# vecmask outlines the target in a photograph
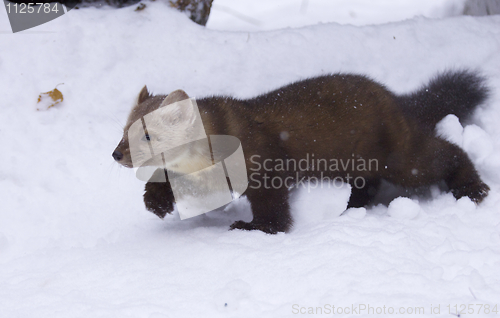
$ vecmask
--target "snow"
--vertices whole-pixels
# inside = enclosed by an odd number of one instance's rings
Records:
[[[399,197],[390,202],[387,211],[387,213],[390,217],[402,219],[413,219],[417,217],[421,212],[420,206],[418,202],[405,197]]]
[[[422,16],[430,18],[439,18],[460,15],[463,11],[465,4],[465,0],[380,0],[376,1],[358,0],[273,0],[272,5],[266,0],[241,0],[237,1],[229,0],[216,0],[213,5],[207,27],[214,29],[246,31],[269,30],[290,27],[299,27],[319,23],[335,22],[340,24],[361,25],[386,23],[410,19],[416,16]]]
[[[367,212],[366,208],[362,207],[360,208],[350,208],[346,211],[346,215],[353,218],[357,219],[361,219],[365,217]]]
[[[447,306],[472,304],[477,313],[477,304],[500,305],[500,107],[500,16],[477,17],[438,15],[423,18],[421,12],[431,12],[425,0],[416,12],[418,17],[388,9],[385,21],[408,20],[377,25],[356,26],[331,23],[259,32],[222,31],[198,26],[181,13],[168,9],[166,2],[147,2],[147,9],[136,13],[132,7],[115,10],[90,8],[73,11],[40,27],[11,35],[5,11],[0,10],[0,86],[2,90],[0,181],[0,311],[2,317],[275,317],[302,316],[301,308],[366,306],[404,308],[424,307],[426,317],[450,317]],[[434,189],[429,197],[399,198],[388,207],[380,205],[367,209],[351,209],[342,214],[347,202],[347,188],[304,190],[293,197],[294,229],[288,234],[268,235],[261,232],[227,231],[232,221],[252,219],[247,200],[241,198],[225,210],[181,221],[178,214],[167,216],[164,222],[144,209],[142,198],[144,182],[136,179],[132,170],[118,167],[110,155],[123,134],[121,129],[136,95],[145,84],[157,94],[183,89],[194,98],[218,93],[248,98],[302,78],[339,71],[365,74],[387,85],[393,92],[404,93],[415,89],[441,70],[463,67],[480,70],[486,76],[493,95],[466,128],[449,116],[440,125],[439,132],[466,150],[485,182],[492,188],[489,196],[477,207],[467,197],[456,201],[452,195]],[[49,109],[36,111],[38,94],[53,90],[57,85],[65,101]],[[381,23],[367,18],[363,24]],[[368,317],[367,310],[355,316]]]

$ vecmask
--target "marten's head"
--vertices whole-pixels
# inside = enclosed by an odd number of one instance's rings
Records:
[[[137,100],[127,120],[122,138],[112,155],[115,160],[122,165],[129,168],[144,166],[152,166],[170,168],[175,171],[175,167],[188,156],[190,150],[189,146],[184,146],[192,141],[201,139],[206,137],[198,110],[195,104],[183,90],[177,90],[167,95],[160,95],[154,96],[149,93],[145,85],[138,95]]]

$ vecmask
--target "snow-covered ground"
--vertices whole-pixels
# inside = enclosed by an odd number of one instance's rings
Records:
[[[320,23],[334,22],[342,24],[361,25],[385,23],[410,19],[416,16],[422,16],[430,18],[439,18],[460,15],[463,11],[466,0],[271,0],[215,0],[207,26],[214,29],[247,31],[268,30],[290,27],[298,27]]]
[[[0,317],[278,317],[305,316],[310,307],[327,315],[332,306],[356,310],[353,316],[368,316],[368,307],[393,312],[423,310],[426,317],[452,317],[456,309],[478,310],[500,308],[500,78],[500,16],[431,18],[418,17],[400,22],[363,27],[330,23],[299,28],[259,32],[216,31],[199,26],[157,0],[138,13],[131,7],[118,10],[94,9],[76,10],[40,27],[12,35],[4,9],[0,9],[0,150]],[[467,197],[456,201],[451,194],[434,191],[431,198],[398,199],[388,208],[381,205],[367,210],[357,209],[338,217],[349,196],[345,189],[303,192],[296,195],[293,207],[296,224],[289,234],[267,235],[261,232],[227,231],[232,221],[251,218],[247,200],[238,200],[225,212],[215,212],[182,221],[176,213],[162,221],[144,209],[142,197],[144,183],[135,178],[133,171],[120,167],[110,158],[133,100],[144,83],[156,93],[168,93],[180,87],[193,96],[223,93],[247,98],[301,78],[338,71],[367,74],[399,93],[412,91],[439,71],[452,68],[476,68],[486,75],[493,94],[476,116],[475,124],[463,128],[450,116],[440,124],[439,131],[465,149],[488,185],[492,192],[478,208]],[[52,90],[58,83],[65,102],[46,111],[36,111],[38,94]]]

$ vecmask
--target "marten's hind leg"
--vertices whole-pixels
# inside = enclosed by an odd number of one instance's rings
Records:
[[[490,189],[480,178],[478,173],[466,153],[457,146],[445,141],[444,142],[448,145],[447,149],[442,152],[444,164],[449,165],[449,169],[444,179],[456,199],[466,196],[476,203],[479,203],[487,196]]]
[[[361,188],[357,188],[356,185],[351,185],[352,189],[347,208],[354,208],[363,207],[369,204],[373,199],[378,192],[380,186],[381,180],[380,178],[374,178],[372,179],[365,179],[365,185]]]
[[[488,194],[489,188],[480,178],[478,173],[466,153],[457,146],[441,138],[437,137],[427,138],[417,138],[418,140],[407,151],[405,155],[400,156],[396,153],[393,162],[388,163],[387,180],[405,187],[410,188],[432,185],[444,180],[456,199],[466,196],[476,203],[480,203]],[[407,159],[398,161],[398,157]]]

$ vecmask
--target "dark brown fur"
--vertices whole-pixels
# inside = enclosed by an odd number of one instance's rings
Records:
[[[346,160],[355,158],[376,159],[378,163],[378,170],[364,171],[323,171],[323,177],[363,177],[368,184],[362,189],[353,188],[348,207],[363,207],[371,201],[382,179],[407,188],[432,185],[444,180],[456,198],[467,196],[477,203],[487,195],[489,188],[483,183],[466,153],[458,147],[435,135],[433,130],[436,123],[448,113],[455,113],[463,120],[486,98],[487,92],[481,83],[481,78],[467,71],[443,74],[425,88],[413,94],[402,96],[396,96],[381,85],[363,76],[340,74],[317,77],[294,83],[252,99],[240,100],[228,97],[210,97],[197,100],[207,135],[231,135],[240,139],[246,159],[247,169],[256,168],[255,162],[262,164],[265,159],[294,159],[298,161],[312,155],[317,159],[331,159]],[[245,193],[251,205],[253,220],[249,222],[237,221],[230,229],[261,230],[267,233],[287,232],[293,223],[289,210],[289,189],[285,187],[264,189],[249,187]],[[168,183],[147,183],[144,197],[147,209],[162,217],[173,210],[173,195]],[[297,171],[265,171],[270,178],[277,177],[283,180],[291,175],[295,180]],[[457,79],[465,83],[460,89],[458,100],[449,101],[456,86]],[[321,178],[318,171],[303,171],[300,176]],[[139,97],[142,103],[154,98],[161,100],[162,96],[152,97],[146,92]],[[249,176],[255,171],[248,170]]]

